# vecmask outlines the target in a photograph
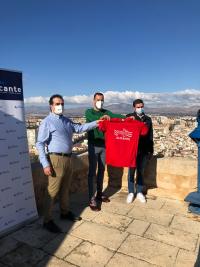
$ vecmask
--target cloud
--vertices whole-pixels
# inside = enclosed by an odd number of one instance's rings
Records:
[[[25,104],[31,104],[29,105],[40,104],[47,104],[49,99],[49,97],[35,96],[37,97],[33,97],[25,98],[24,100]]]
[[[134,99],[139,98],[143,99],[146,105],[150,107],[157,107],[166,106],[168,107],[173,106],[180,107],[187,106],[185,107],[194,106],[199,106],[200,100],[200,90],[192,89],[187,89],[175,92],[167,93],[148,93],[136,91],[131,91],[129,90],[120,92],[111,90],[104,92],[105,100],[105,104],[118,103],[129,103],[131,104]],[[73,96],[64,96],[65,103],[66,105],[75,106],[80,105],[87,106],[92,104],[93,95],[75,95]],[[30,105],[35,105],[48,104],[49,97],[36,96],[38,97],[31,97],[25,99],[25,104]]]
[[[93,96],[89,95],[90,96],[84,95],[76,95],[74,96],[64,96],[65,103],[68,104],[78,104],[82,105],[91,103]]]

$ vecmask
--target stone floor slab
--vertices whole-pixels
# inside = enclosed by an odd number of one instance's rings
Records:
[[[84,267],[94,267],[92,266],[99,267],[104,266],[113,255],[114,252],[112,252],[104,247],[94,244],[88,242],[84,242],[80,245],[69,254],[65,259],[70,262],[76,265]]]
[[[133,207],[133,205],[129,205],[125,203],[115,202],[111,201],[110,203],[103,203],[102,207],[101,207],[103,211],[105,211],[109,213],[113,213],[121,215],[126,215]]]
[[[82,242],[82,240],[73,236],[69,235],[63,235],[60,235],[51,241],[45,246],[44,246],[43,250],[47,252],[52,255],[54,255],[59,258],[63,259],[68,254],[76,247]]]
[[[84,222],[84,223],[79,226],[79,227],[72,231],[72,235],[77,237],[91,242],[108,248],[111,249],[116,250],[121,244],[127,236],[129,234],[120,231],[116,229],[110,228],[105,226],[90,222]]]
[[[115,214],[106,212],[102,212],[98,214],[93,221],[94,222],[108,226],[112,227],[117,228],[120,230],[124,230],[124,228],[128,226],[128,225],[132,220],[132,219],[126,216]]]
[[[170,213],[175,214],[177,214],[184,215],[184,216],[188,214],[188,204],[186,202],[177,200],[167,200],[163,206],[162,209],[163,210]]]
[[[81,219],[87,220],[89,221],[94,219],[97,215],[97,213],[93,211],[87,206],[85,207],[86,206],[82,206],[77,204],[72,207],[74,208],[72,208],[74,213],[77,214],[83,218]]]
[[[134,258],[120,253],[116,253],[106,266],[107,267],[117,267],[121,266],[128,267],[150,267],[157,266],[150,263]]]
[[[71,263],[65,261],[52,256],[47,256],[49,257],[45,257],[40,263],[38,263],[36,267],[72,267],[75,265],[69,264]]]
[[[132,234],[139,235],[139,236],[143,236],[143,235],[149,226],[150,224],[151,223],[147,222],[135,219],[128,227],[126,230],[128,232]]]
[[[73,196],[73,201],[70,202],[72,202],[70,205],[70,210],[77,215],[81,216],[83,220],[90,220],[94,219],[97,214],[90,209],[88,205],[88,194],[86,198],[85,194],[79,194],[81,195],[76,194],[75,193],[76,197]],[[59,223],[60,215],[60,209],[58,203],[56,206],[55,204],[54,212],[56,215],[57,220]],[[83,196],[83,200],[82,198]]]
[[[35,224],[31,224],[24,227],[16,232],[15,232],[10,236],[17,240],[25,243],[31,246],[33,246],[39,248],[40,248],[46,244],[56,236],[56,234],[48,232],[48,231],[42,228],[42,225],[41,225],[36,222]]]
[[[123,253],[127,255],[135,257],[135,258],[149,262],[149,263],[161,266],[174,266],[174,264],[178,250],[178,248],[159,242],[141,237],[135,235],[131,235],[125,240],[127,241],[123,243],[119,249],[119,252]]]
[[[80,214],[81,217],[85,220],[91,221],[92,220],[98,215],[98,213],[93,211],[88,207],[84,209]]]
[[[8,236],[6,237],[5,237],[1,239],[0,240],[0,257],[1,257],[7,253],[15,249],[21,245],[21,242],[18,241],[14,239],[9,236]]]
[[[56,223],[61,229],[63,233],[68,234],[72,233],[70,232],[72,231],[76,228],[81,225],[83,221],[82,220],[80,221],[74,222],[67,220],[57,220]]]
[[[149,238],[158,241],[181,248],[188,250],[194,251],[196,247],[196,244],[198,239],[198,235],[193,234],[186,232],[170,228],[165,227],[160,225],[152,224],[151,224],[144,236],[147,238]]]
[[[164,205],[165,201],[165,200],[157,198],[153,199],[152,199],[147,196],[146,203],[142,203],[137,199],[134,200],[134,205],[136,206],[152,209],[158,209],[156,210],[162,209],[160,208]]]
[[[39,249],[37,249],[25,244],[23,244],[15,250],[10,253],[6,254],[5,256],[1,258],[1,262],[6,265],[16,267],[18,266],[23,267],[28,267],[33,266],[35,265],[45,257],[46,253]]]
[[[79,194],[75,194],[70,205],[71,210],[77,214],[81,214],[84,220],[74,223],[60,219],[59,205],[55,205],[53,213],[53,217],[55,221],[63,230],[64,234],[53,234],[42,228],[42,218],[1,239],[0,237],[0,267],[6,266],[21,267],[56,267],[89,266],[127,267],[132,266],[146,267],[157,266],[189,267],[194,265],[198,256],[198,263],[194,267],[200,267],[200,217],[192,214],[188,213],[184,203],[163,198],[157,198],[147,196],[147,204],[142,204],[136,200],[130,204],[126,203],[127,192],[122,194],[121,192],[111,196],[111,203],[102,203],[102,210],[99,212],[94,212],[89,209],[87,195],[79,196]]]
[[[172,220],[173,216],[172,214],[167,213],[160,210],[143,208],[141,207],[137,207],[135,206],[128,214],[129,217],[132,217],[136,219],[142,220],[148,222],[154,223],[166,226],[168,226]]]
[[[119,203],[126,204],[127,192],[121,192],[117,193],[111,196],[113,197],[110,198],[112,203]]]
[[[198,234],[200,233],[200,222],[198,221],[193,220],[192,218],[188,218],[183,216],[176,215],[173,219],[172,223],[171,224],[171,228],[177,229],[191,233]]]
[[[180,249],[180,252],[179,250],[177,258],[176,260],[175,267],[194,267],[195,265],[195,263],[197,259],[197,255],[194,253],[186,251],[187,250]],[[199,265],[195,266],[197,267]]]

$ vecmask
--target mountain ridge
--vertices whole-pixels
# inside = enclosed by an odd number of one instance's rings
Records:
[[[145,113],[155,115],[167,115],[188,116],[196,116],[197,112],[200,108],[200,107],[196,106],[184,107],[174,107],[170,106],[162,107],[151,107],[145,106]],[[50,107],[41,105],[41,106],[37,105],[33,106],[25,105],[25,114],[28,116],[33,115],[37,116],[41,115],[42,116],[46,116],[49,112],[49,108]],[[105,109],[107,109],[113,112],[114,113],[127,114],[133,112],[133,108],[131,104],[119,103],[121,104],[113,104],[105,105]],[[65,116],[84,116],[85,110],[92,107],[83,106],[67,108],[67,106],[66,105],[64,112]]]

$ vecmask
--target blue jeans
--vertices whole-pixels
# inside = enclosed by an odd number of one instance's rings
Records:
[[[138,193],[142,193],[143,187],[143,177],[145,168],[147,161],[148,155],[146,154],[139,153],[137,156],[136,164],[136,168],[129,168],[128,173],[128,189],[129,193],[135,193],[134,190],[134,184],[135,170],[136,172],[136,192]]]
[[[93,186],[94,182],[94,178],[96,177],[97,184],[96,188],[97,192],[97,195],[100,196],[102,195],[103,186],[103,182],[105,167],[105,147],[98,147],[92,144],[89,144],[88,147],[88,153],[89,165],[88,182],[89,200],[91,200],[94,196],[94,190]],[[98,171],[97,169],[98,167]]]

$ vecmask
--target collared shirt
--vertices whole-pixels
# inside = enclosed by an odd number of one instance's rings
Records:
[[[73,144],[72,137],[74,132],[78,133],[90,130],[97,127],[96,120],[90,123],[86,123],[81,125],[73,122],[68,118],[62,115],[57,115],[51,112],[42,122],[39,128],[38,137],[37,141],[36,146],[39,152],[39,157],[40,161],[44,168],[50,165],[45,152],[45,146],[48,152],[63,153],[71,153]]]

